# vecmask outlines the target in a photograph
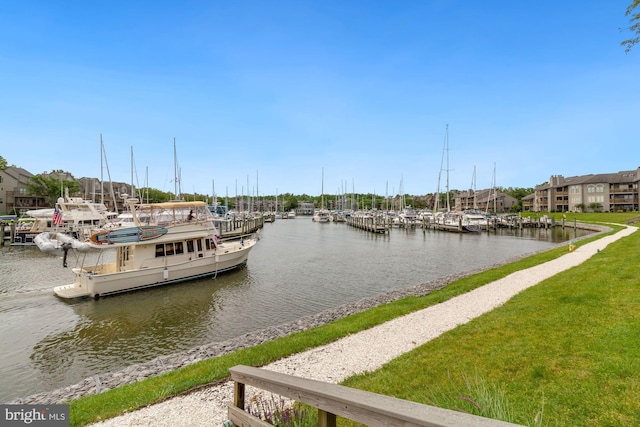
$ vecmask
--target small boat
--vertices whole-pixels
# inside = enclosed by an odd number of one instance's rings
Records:
[[[417,214],[415,210],[411,206],[407,206],[402,209],[398,215],[398,219],[401,226],[407,227],[416,225],[417,218]]]
[[[488,227],[488,220],[486,215],[476,209],[467,209],[462,212],[463,218],[463,223],[473,228],[478,230],[486,230]]]
[[[234,239],[226,240],[219,239],[219,233],[214,221],[214,217],[204,202],[192,202],[178,201],[150,204],[140,204],[136,199],[127,199],[135,226],[126,228],[107,230],[94,234],[87,244],[89,248],[104,252],[106,256],[116,259],[112,262],[105,262],[102,252],[95,262],[89,262],[86,256],[79,260],[79,266],[73,269],[74,279],[72,284],[54,287],[54,294],[62,298],[98,297],[129,291],[212,276],[241,267],[246,264],[250,250],[258,241],[253,235],[244,235]]]
[[[448,212],[438,212],[435,216],[433,227],[439,230],[457,232],[465,233],[468,232],[477,232],[481,231],[481,227],[479,225],[470,223],[466,220],[461,212],[455,212],[452,211]]]
[[[312,220],[315,222],[325,223],[330,222],[331,218],[331,216],[329,210],[321,208],[315,211]]]
[[[70,249],[74,249],[81,253],[88,252],[90,248],[88,244],[77,239],[63,232],[44,232],[39,234],[34,238],[34,242],[39,249],[43,252],[48,253],[64,251]]]
[[[123,243],[138,242],[157,238],[167,233],[168,229],[166,227],[158,226],[139,226],[135,227],[131,227],[100,231],[93,234],[90,239],[95,244]]]

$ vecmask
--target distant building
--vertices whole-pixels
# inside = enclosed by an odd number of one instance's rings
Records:
[[[528,212],[533,210],[533,206],[535,195],[536,194],[531,194],[522,198],[521,201],[522,211],[524,212]]]
[[[495,213],[508,213],[513,211],[514,206],[518,203],[517,199],[505,193],[492,189],[485,189],[476,191],[472,190],[457,193],[454,197],[454,210],[459,211],[467,209],[477,209],[484,212]]]
[[[311,202],[304,201],[298,203],[298,207],[295,210],[296,214],[299,215],[313,215],[315,209],[315,205]]]
[[[577,176],[566,178],[561,175],[551,176],[549,182],[536,187],[529,204],[531,211],[540,212],[563,212],[567,211],[580,212],[621,212],[638,211],[640,195],[639,191],[640,175],[640,167],[635,170],[603,174]]]
[[[100,179],[84,177],[76,180],[80,186],[79,196],[87,200],[91,200],[95,202],[103,202],[107,209],[120,212],[125,210],[124,202],[126,198],[134,197],[134,188],[129,184],[118,182],[107,182],[101,183]]]
[[[16,167],[8,167],[4,170],[0,170],[0,213],[14,214],[18,215],[30,210],[50,207],[45,196],[27,195],[27,186],[29,181],[34,175],[24,169]]]
[[[21,215],[30,210],[48,208],[53,208],[46,195],[33,195],[27,194],[28,182],[35,175],[24,169],[16,167],[8,167],[4,170],[0,170],[0,213]],[[79,192],[70,196],[82,198],[98,202],[104,201],[108,209],[122,211],[124,207],[124,198],[133,194],[131,185],[124,183],[104,183],[104,196],[102,196],[100,181],[94,178],[87,178],[75,179],[71,174],[64,172],[41,173],[45,177],[79,182],[81,188]]]

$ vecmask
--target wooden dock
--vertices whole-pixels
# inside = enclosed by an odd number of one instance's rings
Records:
[[[245,219],[225,219],[213,220],[220,233],[220,238],[238,238],[242,236],[254,233],[263,228],[265,220],[263,216]]]
[[[381,218],[367,215],[353,215],[349,216],[346,222],[350,226],[374,233],[383,234],[388,232],[389,228],[388,224],[384,222]]]

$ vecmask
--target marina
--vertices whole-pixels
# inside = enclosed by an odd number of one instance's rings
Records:
[[[384,234],[369,233],[340,223],[316,224],[307,216],[300,216],[293,221],[276,221],[264,225],[259,242],[252,251],[246,267],[224,275],[106,297],[99,299],[64,300],[54,296],[53,287],[70,283],[78,254],[69,253],[69,268],[63,268],[59,256],[43,253],[34,247],[1,247],[0,275],[4,278],[0,290],[0,332],[10,346],[5,346],[0,364],[1,400],[5,401],[74,384],[85,378],[124,369],[128,366],[214,342],[218,342],[288,322],[351,302],[424,283],[437,278],[484,268],[521,256],[550,248],[586,233],[569,227],[497,229],[493,232],[461,234],[437,232],[416,227],[406,229],[394,228]],[[87,257],[96,255],[90,251]]]

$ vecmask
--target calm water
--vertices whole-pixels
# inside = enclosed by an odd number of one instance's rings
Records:
[[[321,224],[312,222],[309,216],[264,225],[261,240],[252,251],[246,268],[219,277],[94,300],[67,301],[56,298],[51,290],[54,286],[71,283],[74,260],[70,258],[68,269],[62,268],[61,257],[43,254],[36,248],[5,247],[0,249],[0,402],[73,384],[92,375],[118,370],[130,365],[211,342],[220,341],[392,290],[405,288],[450,274],[477,269],[520,255],[551,247],[561,241],[577,237],[574,230],[531,230],[461,235],[452,233],[416,230],[410,231],[394,229],[387,235],[375,235],[352,228],[344,224]]]

